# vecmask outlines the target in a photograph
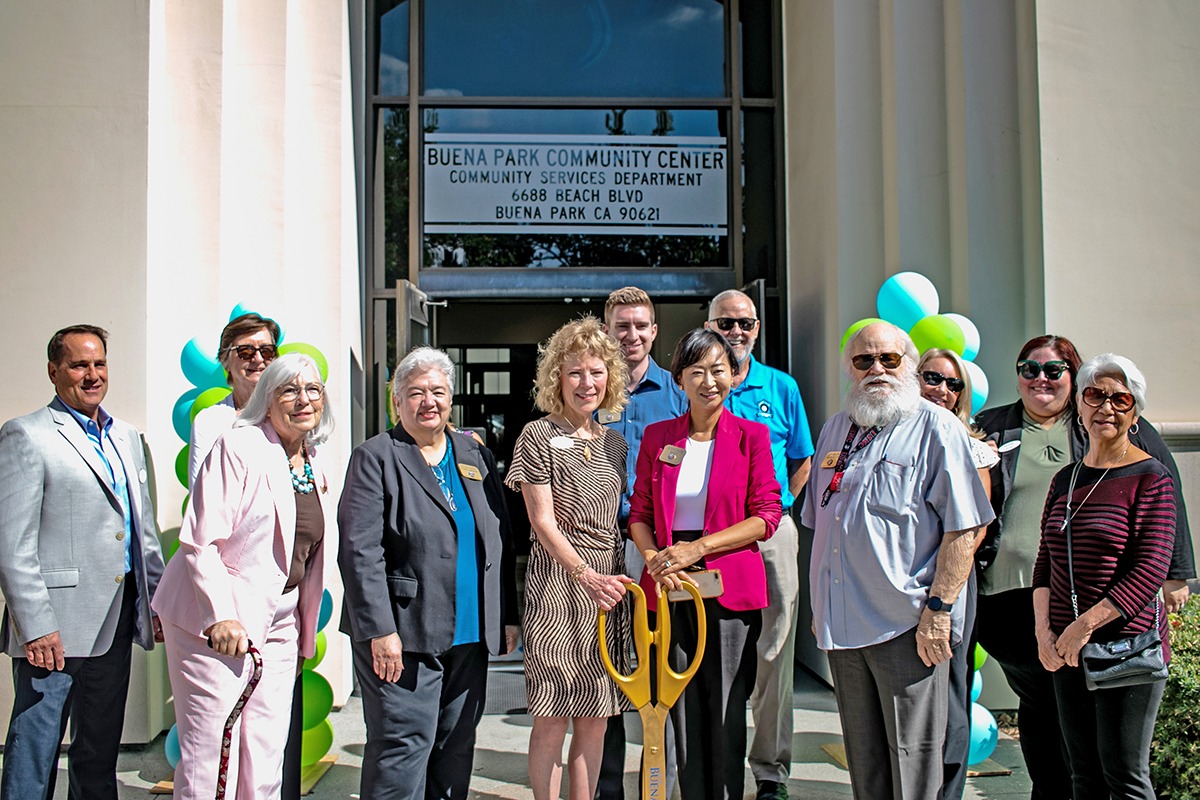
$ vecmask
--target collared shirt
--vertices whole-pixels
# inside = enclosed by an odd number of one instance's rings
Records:
[[[771,449],[776,476],[781,488],[781,500],[784,511],[790,509],[795,499],[789,487],[788,460],[798,461],[813,456],[814,449],[803,401],[796,381],[786,373],[758,362],[751,355],[746,363],[747,374],[742,383],[732,390],[726,402],[727,407],[739,417],[765,424],[770,432]]]
[[[953,414],[923,400],[915,413],[886,427],[867,446],[850,457],[840,484],[824,508],[820,500],[834,473],[829,458],[821,458],[811,471],[800,520],[815,531],[809,575],[817,644],[823,650],[860,648],[887,641],[915,627],[927,602],[944,533],[977,528],[995,517],[972,460],[967,430]],[[838,455],[846,440],[851,422],[844,411],[827,421],[818,440],[817,453]],[[961,641],[966,603],[955,601],[952,612],[953,642]]]
[[[123,464],[115,445],[111,438],[113,419],[103,408],[98,409],[99,424],[63,402],[61,397],[55,397],[61,406],[70,413],[83,430],[106,468],[109,478],[109,485],[118,499],[123,515],[125,531],[124,541],[125,557],[125,572],[129,573],[133,570],[131,545],[132,539],[132,523],[131,502],[128,490],[128,483]]]
[[[626,464],[626,479],[621,498],[620,521],[623,526],[629,515],[629,500],[635,480],[636,461],[646,426],[652,423],[679,417],[688,410],[688,402],[686,396],[673,380],[669,372],[658,365],[652,358],[648,357],[649,362],[647,370],[640,383],[628,397],[628,402],[623,411],[614,416],[603,409],[597,411],[595,418],[611,429],[621,434],[629,448]]]

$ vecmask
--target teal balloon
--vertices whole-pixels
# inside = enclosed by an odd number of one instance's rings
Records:
[[[310,344],[297,342],[283,345],[279,347],[279,355],[285,355],[291,353],[302,353],[309,356],[316,362],[322,382],[326,382],[328,378],[328,365],[325,357],[320,350]]]
[[[971,708],[970,745],[968,759],[969,765],[976,765],[990,757],[995,750],[998,740],[998,725],[993,715],[985,708],[977,702],[973,702]]]
[[[192,403],[202,390],[198,388],[193,388],[183,393],[176,401],[172,411],[172,422],[174,431],[180,439],[186,442],[190,441],[191,416],[190,411]]]
[[[321,760],[330,749],[333,743],[334,734],[332,724],[328,719],[324,719],[314,728],[305,730],[302,735],[301,750],[301,765],[306,767],[314,764]],[[316,673],[303,673],[307,675]]]
[[[175,473],[177,478],[184,487],[188,487],[189,457],[190,445],[186,445],[178,452],[175,462]]]
[[[978,701],[982,691],[983,685],[983,678],[981,672],[976,671],[974,675],[971,692],[971,699],[973,703]]]
[[[226,379],[224,369],[217,361],[215,357],[202,348],[197,339],[192,338],[184,347],[181,353],[180,362],[181,368],[186,378],[195,386],[203,390],[211,387],[225,385]]]
[[[942,315],[958,324],[964,335],[964,349],[960,354],[966,361],[973,361],[980,351],[981,341],[979,330],[971,320],[963,315],[952,313]]]
[[[877,295],[877,312],[881,318],[896,325],[903,330],[908,331],[922,318],[938,313],[939,299],[936,288],[930,280],[919,273],[909,271],[896,274],[886,280],[882,285]]]
[[[307,731],[319,725],[328,715],[332,709],[333,699],[333,690],[329,683],[323,676],[316,672],[307,670],[302,672],[301,679],[303,707],[303,730]]]
[[[983,370],[974,362],[967,360],[964,364],[971,381],[972,394],[971,407],[971,415],[976,414],[984,408],[989,394],[989,381]]]
[[[178,734],[177,725],[173,725],[167,734],[164,745],[165,756],[169,766],[173,769],[177,766],[181,758],[181,749]]]
[[[935,315],[925,316],[909,329],[909,335],[917,349],[921,354],[932,348],[949,349],[960,355],[964,350],[965,338],[961,328],[955,321],[943,315]]]
[[[227,387],[214,387],[201,392],[195,399],[190,410],[191,422],[202,410],[219,403],[231,394],[231,390]]]
[[[328,589],[324,589],[319,610],[319,614],[317,630],[319,631],[323,630],[330,620],[333,612],[333,602],[332,597]]]
[[[310,658],[304,660],[302,666],[302,670],[313,670],[321,663],[327,651],[327,639],[326,634],[322,631],[317,634],[315,638],[315,648],[314,655]]]
[[[886,321],[875,317],[869,317],[857,321],[853,323],[847,328],[842,337],[840,343],[839,351],[844,351],[846,344],[853,335],[863,328],[871,324]]]

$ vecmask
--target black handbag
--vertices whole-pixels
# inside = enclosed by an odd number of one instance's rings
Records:
[[[1123,637],[1109,642],[1089,642],[1080,650],[1080,661],[1088,690],[1095,690],[1144,684],[1166,679],[1168,673],[1159,629],[1160,617],[1159,599],[1156,593],[1153,601],[1155,605],[1155,623],[1152,629],[1136,635]],[[1063,528],[1066,538],[1072,609],[1077,620],[1079,615],[1073,568],[1070,499],[1073,494],[1082,459],[1073,472],[1067,496],[1067,506]]]

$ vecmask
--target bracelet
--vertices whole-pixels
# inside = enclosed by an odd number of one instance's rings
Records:
[[[586,561],[581,561],[567,573],[569,577],[572,581],[578,582],[581,576],[590,568]]]

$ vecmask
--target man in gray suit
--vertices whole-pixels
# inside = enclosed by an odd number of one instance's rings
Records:
[[[13,659],[14,705],[5,746],[0,798],[52,798],[60,745],[69,718],[73,729],[69,757],[69,796],[74,800],[116,800],[115,770],[127,696],[132,642],[150,650],[162,635],[148,604],[163,568],[143,449],[136,429],[111,417],[100,405],[108,389],[105,330],[79,324],[56,332],[48,346],[48,372],[57,394],[49,405],[0,427],[0,586],[7,604],[0,622],[0,645]]]

